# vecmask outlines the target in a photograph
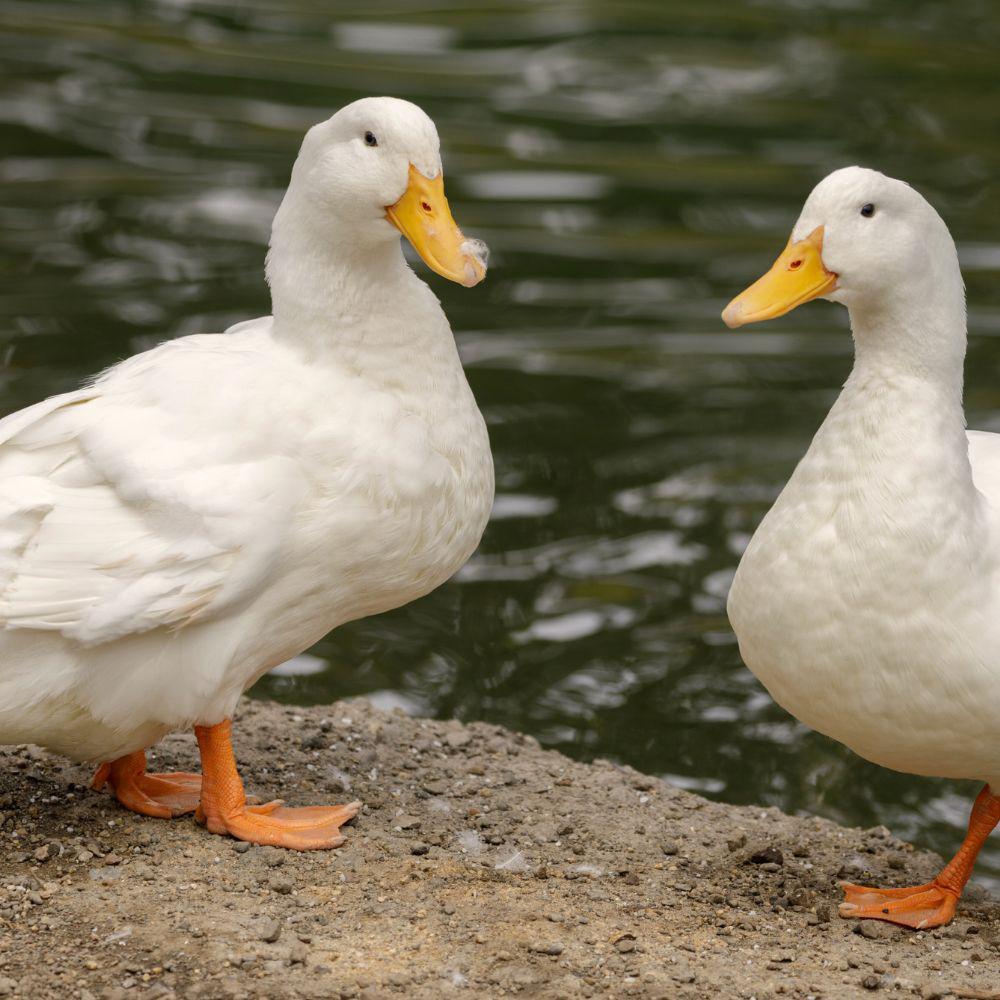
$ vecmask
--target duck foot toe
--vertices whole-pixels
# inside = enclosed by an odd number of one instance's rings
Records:
[[[315,850],[336,848],[345,841],[339,829],[357,814],[362,803],[353,802],[346,805],[287,808],[278,800],[258,806],[244,805],[240,808],[224,812],[213,809],[210,803],[199,808],[196,817],[210,832],[229,835],[235,838],[258,844],[282,847],[295,850]]]
[[[109,784],[116,799],[129,810],[155,818],[171,818],[195,811],[200,801],[202,779],[200,774],[182,772],[172,773],[147,773],[144,751],[138,751],[125,757],[100,765],[94,777],[91,788],[98,790]]]
[[[920,930],[936,927],[950,922],[954,915],[959,896],[953,891],[934,882],[914,887],[894,889],[883,889],[856,885],[842,881],[840,885],[845,894],[845,900],[839,907],[840,916],[851,919],[877,919]]]

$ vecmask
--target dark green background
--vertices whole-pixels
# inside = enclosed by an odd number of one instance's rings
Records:
[[[493,248],[490,278],[472,292],[428,276],[449,313],[492,434],[498,477],[498,508],[479,552],[458,579],[409,608],[345,627],[315,647],[320,673],[266,679],[256,693],[304,703],[363,693],[412,711],[500,721],[578,757],[610,756],[729,801],[772,803],[866,825],[878,822],[947,852],[955,846],[973,787],[883,772],[797,724],[773,704],[741,663],[724,614],[724,593],[741,548],[803,451],[851,366],[844,311],[814,303],[777,322],[730,334],[717,317],[726,300],[759,274],[781,248],[809,188],[830,169],[858,161],[912,181],[938,206],[959,242],[968,285],[972,331],[967,396],[972,426],[1000,428],[1000,148],[997,8],[992,2],[796,2],[395,2],[1,2],[3,72],[0,87],[1,376],[5,411],[73,386],[85,375],[171,335],[213,330],[269,310],[261,267],[270,220],[304,129],[359,95],[388,93],[418,101],[439,123],[449,193],[458,222]]]

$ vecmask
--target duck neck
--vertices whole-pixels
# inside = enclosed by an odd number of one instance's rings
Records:
[[[961,296],[949,303],[939,299],[933,306],[917,308],[890,302],[896,308],[851,309],[851,323],[857,351],[854,368],[816,440],[817,456],[825,474],[831,473],[851,491],[859,490],[889,508],[909,507],[940,492],[956,502],[964,498],[972,507],[978,502],[969,459],[962,396],[962,369],[966,337],[964,301]],[[843,473],[845,455],[851,466],[850,476]]]
[[[274,336],[315,363],[327,362],[385,379],[402,373],[420,359],[424,370],[434,367],[435,358],[444,363],[456,356],[454,341],[436,298],[406,263],[398,236],[380,233],[367,241],[319,226],[306,206],[301,206],[290,192],[276,214],[265,272],[271,292]]]
[[[908,382],[946,398],[960,410],[963,385],[963,369],[967,338],[964,290],[959,276],[957,281],[930,280],[916,292],[902,290],[878,297],[876,301],[850,305],[850,318],[855,347],[854,373],[861,376]],[[930,285],[934,294],[922,294]]]

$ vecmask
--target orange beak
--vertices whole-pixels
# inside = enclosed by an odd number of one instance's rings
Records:
[[[386,218],[398,228],[429,267],[442,276],[468,287],[474,286],[484,278],[486,273],[485,246],[478,241],[466,240],[453,218],[445,195],[442,174],[430,180],[411,164],[407,189],[396,203],[386,208]]]
[[[723,321],[731,328],[781,316],[807,301],[828,294],[836,288],[837,275],[827,270],[822,261],[823,226],[819,226],[803,240],[794,244],[790,241],[768,272],[730,302],[722,314]]]

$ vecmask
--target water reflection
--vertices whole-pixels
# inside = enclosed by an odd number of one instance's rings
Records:
[[[268,309],[261,264],[270,221],[304,129],[345,102],[368,93],[393,93],[419,101],[439,123],[455,217],[494,249],[489,280],[471,293],[430,279],[453,321],[474,388],[490,423],[498,474],[497,509],[480,551],[452,583],[412,607],[346,627],[261,685],[260,692],[300,702],[366,692],[385,707],[506,722],[574,755],[615,757],[724,799],[812,810],[854,823],[887,825],[946,851],[954,845],[968,805],[964,787],[881,772],[787,718],[742,667],[724,613],[725,592],[739,552],[813,434],[851,365],[844,315],[820,303],[767,328],[729,334],[717,318],[722,305],[780,251],[807,190],[828,169],[858,161],[910,179],[938,204],[959,241],[970,297],[969,422],[1000,430],[999,143],[994,133],[997,23],[988,0],[723,4],[504,0],[488,8],[454,3],[430,12],[400,1],[347,0],[330,9],[301,0],[269,3],[0,0],[7,31],[0,42],[6,72],[0,83],[0,246],[3,252],[1,382],[7,411],[72,386],[84,375],[171,334],[215,330]]]

